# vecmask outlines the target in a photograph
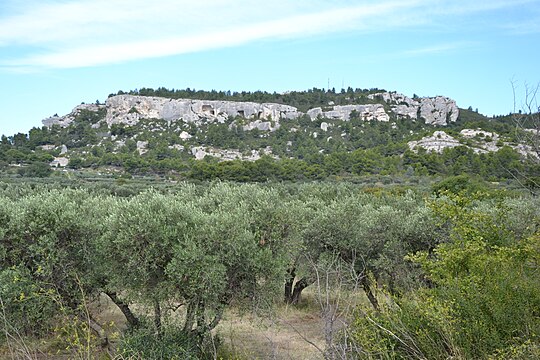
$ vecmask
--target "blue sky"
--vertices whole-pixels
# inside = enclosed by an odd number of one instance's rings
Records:
[[[243,0],[160,0],[0,0],[0,133],[11,135],[41,125],[41,120],[56,113],[63,115],[82,102],[104,101],[109,93],[145,87],[191,88],[240,91],[247,90],[285,91],[327,87],[328,81],[331,87],[379,88],[423,96],[445,95],[455,99],[460,107],[472,106],[487,115],[510,113],[514,107],[511,82],[514,81],[519,105],[526,86],[535,86],[540,80],[540,0],[382,0],[378,1],[350,0],[281,0],[265,1]]]

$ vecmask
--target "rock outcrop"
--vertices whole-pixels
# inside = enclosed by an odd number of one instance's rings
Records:
[[[190,123],[200,124],[204,121],[224,123],[229,117],[240,117],[250,121],[241,125],[245,131],[256,129],[263,131],[276,131],[280,126],[280,121],[295,119],[305,114],[301,112],[295,107],[283,104],[202,100],[174,99],[129,95],[118,95],[108,98],[105,104],[82,104],[74,108],[72,112],[64,116],[53,116],[42,121],[45,126],[59,125],[65,127],[72,123],[75,118],[82,110],[95,111],[103,109],[107,110],[104,122],[108,126],[115,124],[135,125],[142,119],[162,119],[172,122],[179,120]],[[457,120],[459,112],[454,100],[440,96],[430,98],[412,99],[404,95],[395,93],[379,93],[368,96],[372,100],[380,100],[386,104],[398,118],[418,119],[420,117],[425,119],[426,123],[436,125],[443,125]],[[313,121],[319,117],[336,120],[348,121],[354,112],[362,120],[390,121],[390,115],[385,109],[385,105],[381,104],[349,105],[332,105],[323,110],[319,107],[308,110],[307,114]],[[97,128],[104,123],[92,125]]]
[[[386,92],[369,95],[368,98],[374,100],[378,99],[383,101],[389,105],[398,118],[407,118],[414,119],[423,118],[427,124],[444,126],[451,122],[456,122],[460,113],[455,101],[449,98],[441,96],[421,98],[410,98],[402,94],[390,92]]]
[[[523,144],[514,144],[503,141],[497,133],[486,131],[479,129],[464,129],[459,132],[459,137],[462,141],[447,134],[443,131],[435,131],[432,136],[428,136],[416,141],[412,141],[408,143],[409,149],[416,151],[420,148],[424,149],[428,152],[433,152],[442,153],[447,148],[453,148],[459,146],[463,146],[479,154],[499,151],[504,146],[509,146],[525,157],[530,156],[538,158],[538,155],[534,152],[530,146]]]
[[[242,160],[247,161],[255,161],[261,158],[261,156],[266,155],[270,156],[276,159],[278,158],[277,156],[272,154],[272,150],[269,146],[263,149],[255,150],[251,150],[248,154],[244,154],[238,150],[232,149],[220,149],[212,147],[199,146],[191,148],[191,152],[194,157],[198,160],[202,160],[207,156],[211,156],[216,158],[220,161]]]
[[[443,131],[435,131],[432,136],[425,137],[420,140],[416,141],[412,141],[408,143],[409,148],[414,151],[416,151],[420,148],[424,148],[428,152],[432,152],[441,153],[447,148],[451,148],[463,145],[458,140]]]
[[[68,115],[62,116],[55,115],[46,119],[42,120],[43,125],[49,127],[54,125],[58,125],[62,127],[66,127],[73,122],[76,117],[84,110],[96,112],[106,107],[104,105],[90,104],[82,104],[75,107]]]
[[[386,122],[390,120],[390,116],[385,111],[383,105],[377,104],[369,104],[367,105],[355,105],[333,106],[333,110],[323,111],[320,107],[308,110],[307,115],[313,120],[319,117],[330,119],[347,121],[350,120],[351,113],[355,111],[358,115],[360,119],[369,121],[374,120]]]
[[[163,119],[172,121],[181,119],[186,122],[197,122],[204,119],[223,123],[230,117],[238,116],[247,119],[260,120],[251,127],[258,128],[262,127],[268,130],[272,127],[266,125],[264,120],[278,121],[282,119],[293,119],[299,116],[298,110],[293,106],[269,103],[262,103],[222,101],[175,99],[126,95],[120,95],[109,98],[106,103],[108,111],[105,120],[109,125],[119,123],[134,125],[141,119],[148,118]]]

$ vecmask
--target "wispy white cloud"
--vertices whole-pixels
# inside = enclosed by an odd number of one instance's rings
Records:
[[[434,55],[443,54],[459,50],[466,48],[470,48],[478,44],[474,42],[453,42],[451,43],[444,43],[413,49],[408,50],[398,53],[399,56],[405,56],[410,57],[430,55]]]
[[[204,6],[192,6],[187,2],[182,2],[186,9],[180,9],[177,2],[169,0],[164,8],[161,2],[159,10],[148,6],[146,1],[129,1],[131,9],[140,5],[136,10],[121,12],[118,7],[112,8],[106,2],[90,3],[68,3],[63,7],[57,4],[10,18],[0,23],[0,42],[20,44],[39,45],[48,49],[45,53],[15,59],[8,65],[19,67],[58,67],[62,68],[92,66],[138,59],[166,56],[239,45],[258,40],[297,37],[355,29],[368,29],[375,25],[373,20],[420,4],[422,0],[390,1],[376,4],[330,7],[324,2],[309,2],[318,6],[313,7],[301,2],[281,1],[283,6],[265,6],[253,1],[244,1],[245,8],[236,4],[233,10],[225,6],[225,1],[214,0]],[[37,12],[45,14],[45,20],[34,22]],[[114,9],[119,13],[118,17],[110,16]],[[78,18],[83,18],[83,24],[76,25]],[[103,17],[96,17],[96,13],[106,13]],[[91,13],[87,19],[82,16],[86,12]],[[157,16],[163,12],[167,13],[164,18]],[[73,27],[73,31],[68,31],[68,27]],[[102,5],[105,9],[97,11]]]
[[[386,0],[377,2],[364,0],[276,0],[268,3],[255,0],[236,0],[233,5],[228,0],[209,0],[197,2],[190,0],[165,0],[155,3],[144,0],[111,0],[29,1],[22,3],[9,0],[9,15],[0,16],[0,48],[8,49],[0,57],[0,65],[21,71],[38,68],[65,68],[95,66],[141,59],[175,55],[219,48],[237,46],[255,41],[302,37],[354,30],[367,33],[419,26],[437,22],[438,16],[495,10],[532,2],[532,0],[480,0],[473,2],[462,0]],[[424,54],[452,50],[448,48],[436,47],[416,50],[404,55]],[[25,49],[25,54],[7,56],[14,47]]]

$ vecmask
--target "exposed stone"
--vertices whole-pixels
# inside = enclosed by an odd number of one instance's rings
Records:
[[[168,126],[178,120],[199,125],[203,122],[214,122],[223,123],[230,117],[240,117],[251,121],[243,126],[244,130],[276,131],[280,126],[280,121],[295,119],[303,115],[297,108],[283,104],[223,101],[176,99],[128,95],[118,95],[108,98],[105,105],[85,104],[75,107],[72,112],[62,117],[55,116],[42,120],[43,124],[49,127],[55,124],[65,127],[69,125],[82,110],[95,111],[105,108],[107,109],[105,120],[106,125],[118,124],[135,125],[142,119],[165,119]],[[446,125],[448,121],[456,121],[459,114],[455,101],[441,96],[430,98],[413,99],[397,93],[379,93],[368,95],[370,99],[383,101],[387,103],[398,118],[404,118],[417,119],[419,114],[428,124],[439,125]],[[306,114],[313,120],[319,117],[338,120],[349,121],[352,111],[356,111],[360,119],[365,120],[389,121],[390,117],[382,104],[350,105],[335,105],[329,102],[330,110],[325,111],[320,107],[309,109]],[[91,125],[95,128],[99,128],[101,123]]]
[[[462,145],[458,140],[447,134],[443,131],[435,131],[432,136],[422,138],[421,140],[408,142],[408,145],[411,150],[416,151],[418,147],[424,148],[429,152],[433,152],[442,153],[444,149],[449,148],[457,147]]]
[[[108,111],[106,118],[108,124],[120,123],[131,124],[137,123],[141,118],[154,118],[174,121],[181,119],[187,122],[197,122],[203,119],[224,123],[228,117],[234,117],[238,116],[247,119],[267,119],[275,121],[282,119],[292,119],[299,116],[298,110],[294,107],[280,104],[266,103],[261,104],[250,102],[242,102],[201,100],[175,99],[126,95],[120,95],[109,98],[106,103],[108,109],[114,111]]]
[[[356,111],[360,119],[370,121],[370,120],[389,121],[390,117],[385,111],[383,106],[379,104],[370,104],[366,105],[342,105],[334,106],[332,111],[324,111],[320,108],[311,109],[307,113],[311,118],[313,120],[320,116],[325,118],[338,120],[349,121],[352,111]]]
[[[271,147],[267,147],[263,149],[255,150],[251,150],[247,155],[243,153],[236,149],[220,149],[212,147],[204,147],[195,147],[191,150],[196,159],[200,160],[207,156],[211,156],[216,158],[220,161],[242,160],[247,161],[255,161],[261,158],[262,155],[267,155],[277,159],[279,158],[275,155],[273,155]]]
[[[279,123],[276,123],[274,127],[270,121],[265,121],[257,120],[252,122],[242,127],[244,131],[250,131],[254,129],[257,129],[261,131],[273,131],[277,130],[280,126],[279,127]]]
[[[57,115],[41,120],[44,126],[50,127],[54,125],[58,125],[62,127],[66,127],[73,122],[76,117],[84,110],[96,112],[105,107],[105,105],[87,104],[82,104],[75,107],[70,113],[66,115],[61,117]]]
[[[434,98],[423,98],[420,107],[420,116],[426,120],[426,124],[439,125],[447,125],[447,122],[454,122],[458,119],[459,111],[455,102],[447,97],[438,96]]]
[[[145,154],[148,150],[147,151],[148,141],[137,141],[136,148],[137,146],[137,150],[139,153],[139,155],[141,155]]]
[[[390,105],[392,110],[398,118],[404,118],[417,119],[419,114],[427,124],[438,125],[444,126],[449,122],[456,122],[460,113],[455,101],[449,98],[441,96],[412,99],[402,94],[391,92],[369,94],[368,98],[375,100],[379,99]]]
[[[493,140],[497,140],[499,139],[499,135],[495,133],[490,132],[479,129],[464,129],[460,131],[461,135],[466,138],[474,138],[476,137],[485,138],[489,137]]]
[[[313,120],[317,119],[319,116],[323,117],[324,115],[322,109],[323,108],[318,107],[316,108],[315,108],[308,110],[306,114]]]
[[[60,155],[63,155],[67,153],[68,151],[67,147],[66,145],[62,145],[61,148]]]
[[[193,137],[191,136],[193,135],[191,135],[185,131],[182,131],[179,136],[182,140],[187,140]]]
[[[168,146],[169,149],[173,149],[181,151],[182,151],[186,148],[183,145],[176,144]]]
[[[320,126],[321,130],[322,130],[326,132],[328,130],[329,124],[325,122],[322,122]]]
[[[55,157],[54,159],[49,165],[53,167],[65,167],[68,165],[69,161],[70,160],[64,157]]]
[[[57,147],[54,145],[42,145],[38,147],[42,149],[42,150],[47,151],[53,150]]]
[[[204,147],[194,147],[191,149],[192,155],[194,155],[197,160],[202,160],[207,154],[204,149]]]

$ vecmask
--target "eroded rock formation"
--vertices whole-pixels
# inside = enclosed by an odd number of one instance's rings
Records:
[[[178,120],[198,124],[204,121],[224,123],[229,117],[240,117],[250,121],[241,125],[245,131],[256,129],[263,131],[276,131],[280,126],[280,121],[295,119],[305,114],[292,106],[273,103],[264,103],[200,100],[174,99],[128,95],[118,95],[108,98],[105,104],[82,104],[74,108],[72,112],[64,116],[54,116],[43,120],[43,124],[49,127],[56,124],[64,127],[68,126],[83,110],[96,111],[103,109],[107,110],[104,122],[109,126],[116,124],[136,125],[141,119],[162,119],[172,122]],[[414,120],[424,118],[427,124],[443,125],[457,120],[459,113],[455,101],[445,97],[439,96],[432,98],[412,99],[404,95],[395,93],[380,93],[368,96],[372,100],[380,100],[385,103],[398,118],[408,118]],[[335,105],[331,104],[326,110],[319,107],[308,110],[306,114],[313,120],[319,117],[335,120],[349,121],[354,111],[361,120],[390,121],[390,115],[383,104],[345,105]],[[94,124],[98,128],[101,124]]]

